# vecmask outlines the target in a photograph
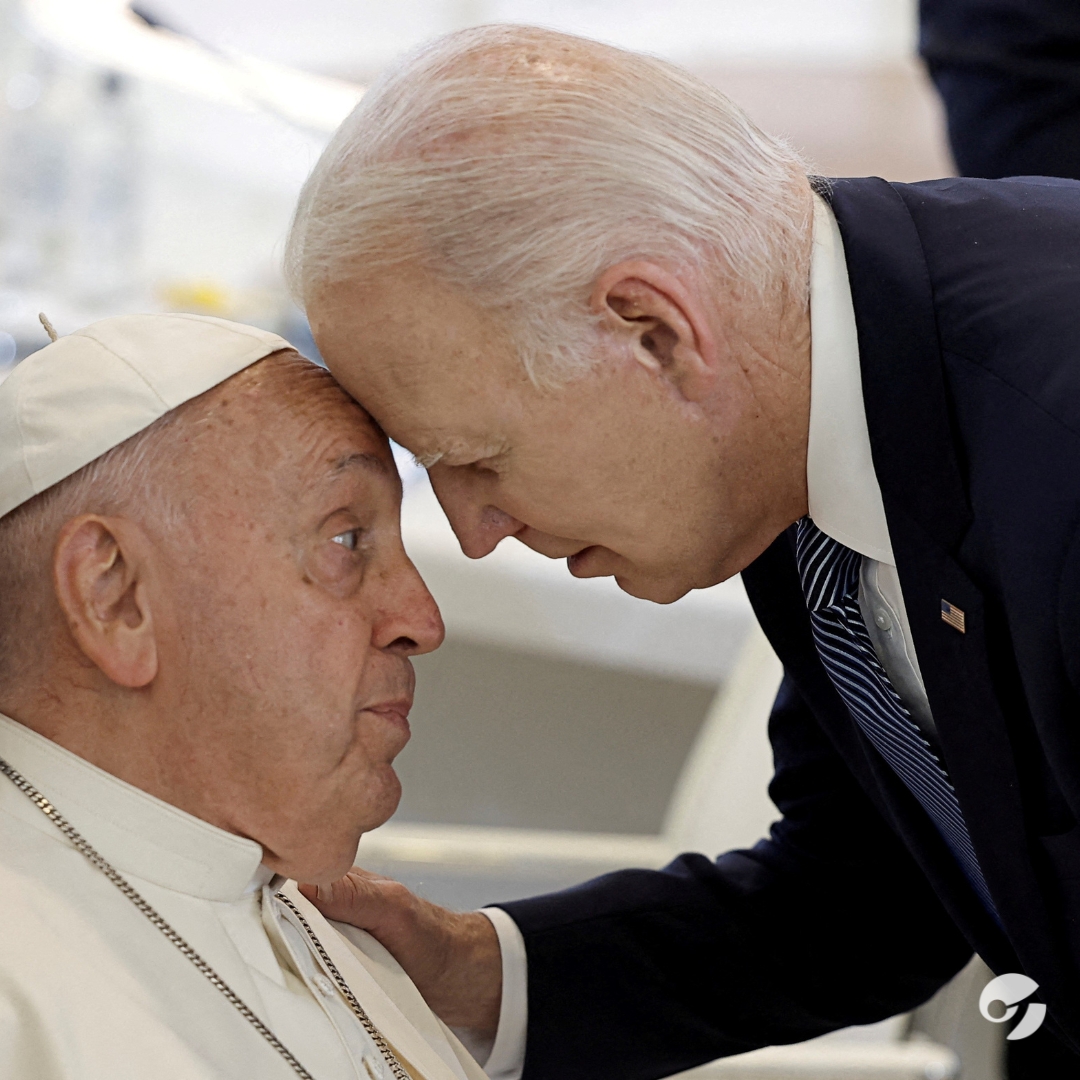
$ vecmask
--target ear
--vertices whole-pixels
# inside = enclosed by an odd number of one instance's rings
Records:
[[[145,537],[135,525],[122,519],[84,515],[67,522],[60,534],[53,556],[54,589],[71,633],[80,650],[113,682],[123,687],[140,688],[149,684],[158,674],[158,653],[146,582]]]
[[[692,289],[664,267],[642,260],[632,260],[612,266],[599,277],[593,289],[590,303],[608,329],[626,340],[637,362],[665,378],[688,400],[697,401],[706,395],[714,380],[718,358],[715,335],[704,305]]]

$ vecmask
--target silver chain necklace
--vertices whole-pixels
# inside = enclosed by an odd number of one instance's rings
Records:
[[[1,757],[0,770],[57,828],[86,859],[106,876],[110,881],[193,965],[234,1007],[281,1056],[299,1077],[308,1080],[316,1080],[289,1050],[200,955],[81,835],[56,809],[53,804]],[[412,1080],[390,1046],[364,1010],[307,921],[294,904],[281,892],[275,897],[290,909],[303,928],[348,1004],[386,1061],[395,1080]]]

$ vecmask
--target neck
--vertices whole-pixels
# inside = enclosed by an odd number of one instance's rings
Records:
[[[778,533],[808,512],[807,455],[809,432],[811,369],[811,325],[808,293],[795,298],[790,298],[781,317],[781,328],[776,392],[778,401],[776,434],[778,447],[777,462],[782,465],[778,475],[777,496]]]
[[[0,711],[25,726],[95,766],[145,792],[221,828],[229,828],[225,822],[217,820],[192,790],[175,781],[184,773],[171,766],[182,764],[162,741],[168,730],[159,717],[161,710],[150,689],[128,690],[105,680],[98,671],[80,667],[74,671],[51,670],[15,685],[0,700]]]
[[[738,392],[743,396],[739,416],[733,416],[729,401],[716,401],[716,444],[722,448],[720,459],[725,476],[719,480],[729,489],[731,500],[726,523],[734,529],[724,544],[720,581],[742,570],[763,552],[781,532],[808,512],[807,463],[810,398],[810,316],[808,295],[778,289],[768,303],[747,304],[735,318],[727,311],[728,334],[736,360]]]
[[[770,418],[774,434],[773,446],[775,471],[772,503],[775,507],[775,535],[806,514],[808,506],[807,475],[806,471],[810,408],[811,330],[809,283],[813,230],[807,228],[794,272],[776,291],[776,298],[768,319],[758,319],[757,325],[765,330],[758,367],[758,380],[764,398],[773,400]]]

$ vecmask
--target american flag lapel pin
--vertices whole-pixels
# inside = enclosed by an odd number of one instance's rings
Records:
[[[961,633],[966,633],[966,619],[964,611],[945,600],[941,598],[941,617],[943,621]]]

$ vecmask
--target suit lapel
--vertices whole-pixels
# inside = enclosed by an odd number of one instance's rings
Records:
[[[818,658],[798,576],[790,535],[781,536],[743,575],[747,591],[763,628],[821,725],[854,774],[859,777],[884,818],[892,823],[951,915],[990,964],[1005,970],[1016,968],[1016,956],[971,889],[951,852],[918,802],[855,723]]]
[[[930,282],[918,235],[906,205],[891,185],[879,180],[838,181],[830,195],[844,242],[857,324],[864,397],[871,444],[915,645],[944,754],[979,860],[1012,942],[1023,962],[1057,1004],[1080,1019],[1080,1003],[1074,1000],[1075,975],[1063,949],[1058,949],[1030,852],[1012,746],[990,674],[983,594],[954,557],[971,521],[943,375]],[[964,629],[942,618],[942,600],[963,613]]]

